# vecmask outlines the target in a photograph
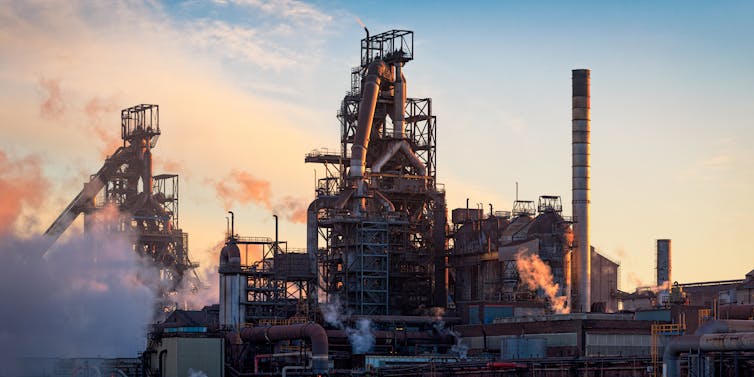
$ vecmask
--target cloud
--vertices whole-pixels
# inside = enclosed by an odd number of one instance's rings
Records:
[[[61,92],[60,85],[60,79],[48,79],[43,77],[39,79],[39,85],[44,92],[45,98],[40,105],[40,114],[43,118],[50,119],[58,119],[64,114],[65,106]]]
[[[259,36],[258,30],[221,21],[205,21],[201,20],[193,25],[195,31],[191,36],[193,42],[200,47],[216,51],[226,58],[252,63],[262,68],[277,71],[281,71],[303,63],[304,58],[294,51],[264,39]],[[216,50],[215,46],[223,46]]]
[[[316,30],[323,30],[333,19],[333,17],[319,10],[310,4],[294,0],[237,0],[232,2],[239,5],[248,6],[260,10],[268,16],[290,20],[300,25],[305,25]]]
[[[42,2],[16,2],[0,9],[0,54],[4,68],[0,72],[0,87],[14,88],[16,94],[0,101],[0,122],[9,126],[6,142],[19,145],[22,152],[40,156],[40,164],[58,182],[54,195],[62,197],[39,213],[39,219],[46,227],[81,188],[82,181],[67,179],[82,170],[88,175],[99,170],[104,158],[122,144],[118,110],[140,103],[159,103],[162,135],[152,155],[157,170],[219,180],[218,167],[244,167],[250,161],[270,161],[255,165],[253,173],[276,187],[276,197],[248,211],[280,211],[281,218],[301,223],[305,199],[296,209],[292,198],[306,197],[311,169],[302,163],[302,156],[314,145],[328,144],[320,126],[333,123],[330,109],[287,98],[309,96],[302,86],[321,87],[322,75],[308,75],[318,69],[317,48],[330,34],[304,22],[287,22],[294,35],[275,35],[273,17],[251,5],[181,5],[142,3],[102,5],[98,3],[71,1],[51,6]],[[215,186],[197,184],[181,185],[181,218],[196,250],[210,248],[217,238],[209,230],[208,213],[221,212],[223,204],[214,200]],[[40,85],[40,76],[57,83],[64,111],[52,128],[48,119],[40,117],[40,103],[48,97]],[[200,12],[198,17],[177,17],[171,7],[198,6],[225,8],[244,17],[208,18],[213,12]],[[250,56],[244,51],[250,43],[260,48],[260,54]],[[305,15],[280,10],[281,16],[307,19]]]

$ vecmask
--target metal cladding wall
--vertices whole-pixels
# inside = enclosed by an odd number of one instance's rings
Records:
[[[590,176],[590,70],[586,69],[572,70],[572,184],[575,249],[574,272],[575,282],[573,286],[577,291],[578,296],[573,299],[572,312],[589,312],[591,305],[590,283],[591,277],[589,222],[590,186],[589,182]]]
[[[202,373],[209,377],[224,377],[224,338],[186,337],[170,337],[162,339],[160,346],[152,356],[152,373],[167,377],[189,376],[192,369],[196,373]]]
[[[671,280],[671,239],[657,239],[657,279],[656,285],[660,286],[666,283],[670,284]]]

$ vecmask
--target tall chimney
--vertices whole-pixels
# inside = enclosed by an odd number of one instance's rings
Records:
[[[590,187],[589,183],[590,175],[590,70],[586,69],[572,70],[572,199],[574,222],[574,233],[576,261],[575,268],[577,281],[575,285],[578,292],[577,300],[571,308],[577,312],[589,312],[591,308],[591,294],[590,290],[591,276],[590,230],[589,222],[590,206]]]
[[[671,239],[658,239],[657,242],[657,280],[656,285],[660,286],[666,283],[670,285],[671,279]]]

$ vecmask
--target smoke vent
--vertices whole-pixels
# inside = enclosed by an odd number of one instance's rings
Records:
[[[575,262],[574,266],[577,294],[572,306],[573,311],[580,312],[589,312],[591,303],[590,285],[591,277],[589,218],[590,193],[589,189],[590,169],[590,70],[586,69],[572,70],[572,184],[574,227]]]
[[[657,242],[657,280],[656,285],[660,286],[666,283],[670,284],[671,280],[671,239],[658,239]]]

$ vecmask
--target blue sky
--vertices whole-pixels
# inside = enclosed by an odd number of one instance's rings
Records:
[[[230,0],[210,2],[49,3],[11,2],[0,11],[0,148],[13,159],[38,158],[51,185],[47,202],[24,210],[38,219],[27,227],[43,230],[100,165],[111,139],[118,137],[118,109],[144,102],[160,104],[163,134],[154,152],[158,170],[171,170],[182,175],[181,225],[191,236],[191,252],[200,261],[224,233],[226,203],[216,196],[217,184],[233,184],[234,172],[244,172],[270,184],[272,198],[267,202],[232,202],[242,234],[272,235],[272,213],[307,204],[313,196],[314,166],[303,164],[303,155],[313,148],[337,146],[339,128],[334,114],[349,84],[349,69],[358,63],[359,41],[363,36],[357,16],[375,33],[395,28],[415,31],[415,60],[406,65],[409,97],[432,97],[438,120],[438,177],[446,186],[450,208],[464,206],[466,197],[473,203],[492,203],[498,209],[510,209],[518,181],[522,200],[546,194],[562,195],[566,215],[570,214],[570,70],[592,68],[592,244],[622,263],[622,288],[654,282],[654,239],[673,238],[673,277],[682,282],[740,278],[754,267],[754,254],[746,235],[754,221],[754,113],[754,3],[749,1],[709,2],[663,1],[552,2],[543,1],[437,2],[321,2]],[[295,246],[304,247],[304,225],[285,220],[280,233]],[[40,107],[52,97],[49,83],[58,85],[60,112],[44,113]],[[90,103],[103,104],[94,112],[85,111]]]

